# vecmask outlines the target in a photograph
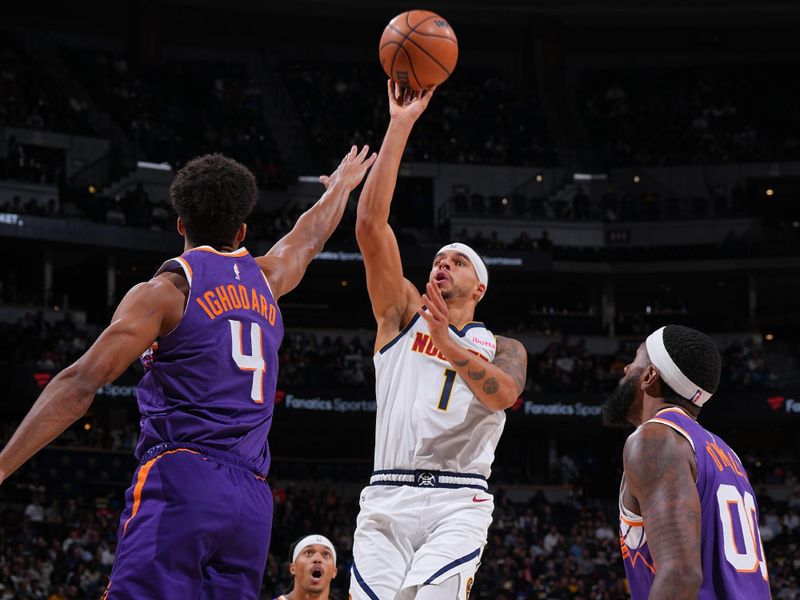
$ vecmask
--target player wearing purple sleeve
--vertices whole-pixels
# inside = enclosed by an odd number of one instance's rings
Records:
[[[726,443],[696,422],[702,406],[718,388],[722,360],[712,340],[699,331],[671,324],[652,333],[638,349],[634,362],[625,367],[625,376],[603,406],[604,422],[616,426],[634,425],[637,429],[627,440],[624,451],[624,469],[619,498],[621,548],[632,600],[686,599],[713,600],[766,600],[771,597],[765,556],[758,527],[758,512],[754,492],[739,457]]]
[[[270,427],[283,325],[276,301],[297,286],[309,264],[339,223],[350,192],[359,184],[376,157],[354,147],[331,176],[320,179],[327,188],[321,199],[299,218],[293,229],[265,255],[254,259],[241,245],[247,230],[245,222],[258,197],[254,176],[240,164],[219,154],[195,158],[179,171],[169,191],[185,246],[184,254],[166,262],[152,279],[131,289],[117,308],[111,322],[88,351],[47,386],[0,455],[0,483],[87,411],[98,388],[116,379],[141,354],[148,369],[137,391],[142,431],[135,455],[142,461],[128,490],[120,525],[116,559],[104,598],[118,600],[176,598],[257,599],[266,562],[272,518],[272,496],[264,478],[270,463],[267,436]]]

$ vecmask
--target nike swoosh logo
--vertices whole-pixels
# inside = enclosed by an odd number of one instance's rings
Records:
[[[476,503],[486,502],[490,500],[490,498],[481,499],[476,496],[478,495],[474,495],[472,499],[473,502]]]

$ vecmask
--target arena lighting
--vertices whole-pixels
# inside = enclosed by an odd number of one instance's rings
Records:
[[[161,163],[157,163],[145,161],[137,161],[137,168],[146,169],[169,172],[172,171],[172,167],[167,163],[163,162]]]
[[[603,173],[573,173],[573,181],[604,181],[608,179],[607,174]]]
[[[774,195],[774,191],[772,188],[768,188],[765,192],[766,196],[768,196],[770,197]]]
[[[504,198],[501,199],[501,203],[504,205],[507,205],[508,203],[508,199],[504,197]]]
[[[94,185],[89,185],[88,190],[89,193],[91,194],[95,194],[97,190],[96,189]]]
[[[637,184],[640,182],[640,177],[637,175],[633,177],[633,182]]]
[[[543,180],[543,176],[541,174],[537,174],[536,177],[536,181],[541,183]]]
[[[342,287],[347,287],[348,285],[348,281],[346,280],[342,280],[340,283]]]
[[[774,339],[774,335],[770,333],[769,333],[765,335],[765,339],[768,341],[773,341]]]
[[[298,183],[319,183],[319,176],[299,176],[298,179]]]

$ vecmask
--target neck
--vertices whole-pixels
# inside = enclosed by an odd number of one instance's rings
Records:
[[[187,240],[189,239],[185,237],[184,252],[194,249],[201,246],[207,246],[211,247],[220,252],[232,252],[238,249],[240,243],[236,242],[232,244],[226,244],[219,246],[214,246],[210,244],[196,244]]]
[[[474,307],[467,305],[455,306],[457,305],[448,304],[449,319],[450,323],[454,325],[458,328],[462,328],[465,324],[474,320]]]
[[[634,425],[638,426],[656,416],[658,412],[668,408],[677,408],[694,420],[697,420],[699,409],[681,404],[681,403],[665,401],[661,398],[646,397],[643,406],[642,417],[640,421]]]
[[[308,592],[296,587],[288,594],[284,594],[284,598],[287,600],[329,600],[329,589],[318,591],[320,592]]]

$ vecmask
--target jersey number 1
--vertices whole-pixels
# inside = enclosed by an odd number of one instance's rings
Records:
[[[256,323],[250,323],[250,340],[251,354],[245,354],[242,342],[242,322],[235,320],[229,320],[231,332],[232,346],[232,358],[239,369],[253,372],[253,378],[251,390],[251,399],[257,403],[263,403],[263,379],[266,368],[262,348],[262,338],[260,326]]]
[[[444,381],[442,390],[439,401],[437,405],[437,408],[442,411],[446,411],[448,406],[456,374],[455,370],[448,369],[444,369]]]

